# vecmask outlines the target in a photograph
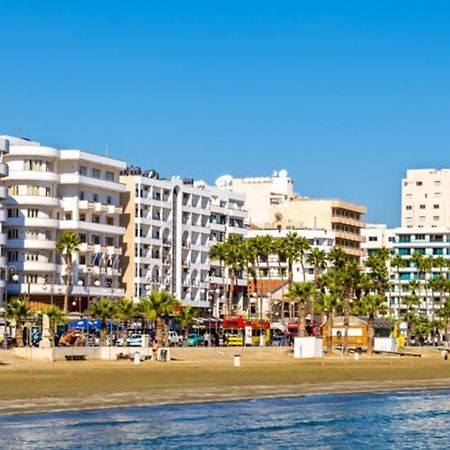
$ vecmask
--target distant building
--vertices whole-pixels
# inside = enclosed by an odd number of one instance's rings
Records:
[[[361,247],[363,251],[362,263],[365,264],[369,255],[374,252],[379,251],[382,247],[387,248],[391,253],[395,242],[395,232],[393,229],[389,229],[386,224],[367,224],[366,227],[361,230],[361,234],[363,238],[363,243],[362,241]]]
[[[410,169],[402,181],[402,200],[401,223],[402,227],[412,228],[414,227],[423,228],[450,227],[450,169]]]
[[[143,171],[139,168],[129,168],[122,172],[120,179],[126,186],[126,192],[122,196],[122,204],[124,208],[123,224],[126,229],[124,241],[124,281],[127,296],[134,298],[142,297],[152,290],[165,289],[172,293],[185,305],[207,308],[215,308],[215,315],[219,314],[219,307],[223,299],[226,273],[221,273],[218,262],[209,260],[209,250],[214,243],[221,242],[230,234],[244,236],[246,232],[244,225],[246,214],[244,207],[244,195],[225,191],[207,185],[203,182],[175,177],[163,180],[156,171]],[[241,304],[247,282],[245,273],[238,273],[236,303]]]
[[[284,229],[305,228],[329,230],[335,232],[335,243],[339,246],[350,256],[360,258],[363,254],[361,247],[363,240],[360,230],[366,227],[362,217],[367,211],[365,206],[341,200],[311,199],[295,194],[293,182],[285,170],[273,173],[271,177],[237,179],[226,175],[219,178],[215,184],[221,188],[235,192],[243,192],[246,196],[246,207],[248,211],[250,228],[267,228],[276,227]]]

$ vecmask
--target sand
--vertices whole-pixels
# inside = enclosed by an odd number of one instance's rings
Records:
[[[172,352],[176,360],[166,363],[146,362],[136,367],[131,361],[64,361],[51,363],[20,360],[12,356],[12,352],[0,351],[0,360],[6,365],[0,365],[0,413],[23,413],[122,406],[230,400],[274,396],[285,396],[332,393],[417,389],[450,388],[450,361],[443,361],[437,351],[427,350],[422,358],[402,357],[364,357],[356,362],[353,357],[343,358],[339,355],[318,360],[294,360],[291,354],[284,349],[253,349],[249,351],[241,351],[241,368],[232,367],[235,349],[178,349]]]

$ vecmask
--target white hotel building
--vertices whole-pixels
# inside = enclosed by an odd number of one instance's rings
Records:
[[[122,195],[122,203],[124,207],[123,224],[126,228],[124,240],[124,281],[127,297],[138,298],[155,289],[166,289],[178,298],[185,305],[208,308],[216,308],[214,312],[218,314],[220,301],[216,301],[223,295],[224,278],[227,274],[220,273],[218,263],[209,260],[209,249],[215,242],[223,241],[228,234],[245,235],[244,221],[246,214],[244,210],[244,195],[224,191],[201,182],[175,177],[168,179],[160,179],[156,171],[143,171],[139,168],[130,168],[123,172],[120,181],[126,185],[126,193]],[[246,284],[245,274],[241,274],[238,280],[239,292],[237,303],[241,303]]]
[[[90,297],[108,296],[117,297],[122,296],[120,260],[122,239],[125,230],[120,225],[121,210],[120,195],[126,189],[119,181],[120,171],[126,167],[125,162],[77,150],[62,150],[20,138],[4,136],[3,140],[9,144],[9,153],[4,156],[10,172],[3,180],[8,193],[5,205],[7,216],[5,227],[9,281],[7,289],[9,295],[20,295],[28,297],[32,306],[38,308],[45,304],[54,303],[61,304],[64,288],[65,265],[63,257],[56,252],[56,243],[59,232],[69,229],[79,234],[82,242],[79,251],[73,258],[73,285],[70,290],[72,311],[82,311],[87,308]],[[13,282],[12,274],[18,274],[18,282]]]
[[[7,194],[6,188],[0,183],[0,306],[5,298],[6,288],[6,266],[7,266],[5,245],[6,243],[6,236],[4,233],[4,224],[6,220],[6,209],[4,208],[4,204]],[[0,181],[8,175],[8,168],[5,162],[5,156],[9,151],[9,143],[6,139],[0,138]]]

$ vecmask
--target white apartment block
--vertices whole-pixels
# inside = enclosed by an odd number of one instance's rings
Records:
[[[417,227],[423,228],[450,227],[450,169],[415,169],[411,170],[407,170],[406,178],[402,179],[402,200],[401,223],[402,227],[412,228]]]
[[[420,299],[417,305],[412,308],[415,313],[428,316],[430,319],[437,318],[437,313],[447,296],[426,287],[425,281],[436,278],[441,273],[449,280],[450,274],[448,266],[450,259],[450,228],[443,227],[413,228],[402,227],[394,229],[395,235],[395,241],[393,245],[394,254],[399,255],[404,259],[405,265],[401,268],[391,267],[391,276],[392,292],[389,292],[392,315],[398,318],[408,309],[405,299],[411,294],[408,284],[412,280],[418,280],[421,284],[421,288],[416,293]],[[429,272],[422,276],[411,259],[414,253],[419,253],[426,257],[434,258],[435,263]],[[446,263],[442,266],[435,264],[441,259]]]
[[[3,204],[7,195],[7,190],[1,183],[0,186],[0,305],[2,304],[5,298],[7,274],[7,264],[5,247],[6,241],[6,236],[3,229],[7,214]],[[0,138],[0,183],[2,179],[8,175],[8,168],[5,162],[5,156],[9,151],[9,143],[6,139]]]
[[[395,230],[389,228],[384,224],[366,224],[366,228],[361,229],[361,235],[364,239],[361,245],[361,247],[364,253],[361,259],[362,264],[365,264],[369,255],[379,250],[384,247],[385,248],[392,252],[393,247],[395,240]]]
[[[120,195],[126,187],[119,182],[120,171],[126,167],[126,163],[111,158],[76,150],[61,150],[24,139],[5,136],[5,140],[9,142],[9,153],[4,157],[10,172],[3,180],[9,194],[5,202],[7,217],[5,226],[8,269],[20,277],[16,284],[10,276],[7,294],[27,296],[35,308],[48,303],[61,303],[64,290],[65,265],[63,256],[56,252],[56,243],[59,233],[65,229],[78,233],[82,242],[78,253],[73,256],[73,285],[70,290],[72,311],[84,311],[87,307],[91,297],[122,297],[120,260],[124,230],[120,225],[121,212]]]
[[[195,182],[191,179],[182,179],[178,177],[167,179],[161,179],[156,171],[143,171],[139,168],[130,168],[122,172],[121,181],[126,185],[127,191],[122,197],[122,204],[124,208],[123,223],[126,229],[124,240],[125,283],[127,296],[134,298],[140,298],[152,290],[165,289],[170,292],[185,305],[208,308],[212,308],[212,300],[216,300],[216,291],[223,289],[225,273],[220,275],[217,262],[209,261],[209,248],[216,242],[223,241],[228,234],[245,235],[244,221],[246,214],[244,210],[244,196],[230,193],[208,186],[203,182]],[[241,298],[246,284],[245,274],[241,274],[237,284],[241,287]]]

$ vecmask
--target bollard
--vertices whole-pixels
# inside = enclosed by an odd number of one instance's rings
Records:
[[[134,354],[133,361],[135,365],[139,365],[141,362],[140,354],[139,352],[135,352]]]
[[[360,356],[359,352],[355,352],[354,355],[354,359],[355,361],[359,361],[360,360]]]
[[[234,367],[240,367],[240,355],[234,355]]]

